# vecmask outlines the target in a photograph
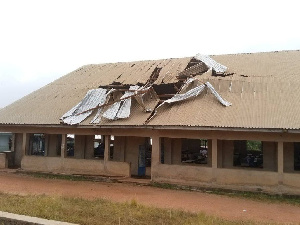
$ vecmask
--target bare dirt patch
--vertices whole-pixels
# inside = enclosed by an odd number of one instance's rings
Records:
[[[121,202],[136,200],[139,204],[163,208],[179,209],[191,212],[204,212],[209,215],[213,215],[230,220],[248,220],[269,222],[288,223],[300,224],[300,207],[281,203],[265,203],[246,199],[242,199],[197,192],[169,190],[145,186],[140,186],[135,184],[82,181],[57,180],[53,179],[37,178],[22,174],[0,172],[0,190],[5,193],[25,195],[31,194],[38,195],[44,194],[49,195],[72,197],[80,197],[90,199],[102,198],[114,201]]]

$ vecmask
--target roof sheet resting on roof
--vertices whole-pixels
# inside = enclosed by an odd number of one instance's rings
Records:
[[[0,124],[31,124],[60,125],[62,116],[70,110],[69,114],[75,116],[91,108],[97,108],[89,112],[89,116],[80,121],[80,125],[91,126],[118,125],[131,126],[183,126],[188,127],[192,126],[237,128],[300,129],[300,63],[300,51],[281,51],[261,53],[221,55],[210,56],[210,59],[197,56],[178,59],[169,59],[122,63],[114,63],[84,66],[70,73],[0,110]],[[118,120],[112,120],[100,116],[112,105],[105,105],[100,113],[98,108],[104,101],[119,102],[120,98],[128,91],[129,87],[134,85],[154,87],[141,98],[130,98],[131,104],[127,101],[122,103],[118,109],[123,105],[120,115],[126,113]],[[156,107],[163,101],[170,99],[183,89],[187,92],[195,87],[183,87],[185,82],[192,77],[203,84],[208,82],[212,85],[213,89],[206,88],[198,95],[183,101],[166,104],[160,107],[155,117],[148,121]],[[100,86],[106,93],[114,87],[118,90],[108,99],[100,96],[105,96],[104,92],[88,104],[88,108],[81,108],[78,104],[84,99],[87,92],[93,89],[97,90]],[[220,104],[218,95],[233,105],[225,107]],[[91,122],[95,116],[99,119],[93,125]],[[211,67],[216,73],[206,71]],[[164,93],[165,88],[169,88],[168,93]],[[146,112],[145,108],[150,109],[150,113]]]

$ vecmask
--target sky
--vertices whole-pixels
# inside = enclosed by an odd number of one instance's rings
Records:
[[[86,64],[171,58],[194,56],[198,53],[211,55],[216,54],[229,54],[287,50],[300,50],[300,31],[299,27],[300,15],[300,1],[296,0],[277,1],[261,0],[242,1],[234,0],[181,0],[153,0],[149,1],[129,0],[80,0],[0,0],[0,109],[64,75]]]

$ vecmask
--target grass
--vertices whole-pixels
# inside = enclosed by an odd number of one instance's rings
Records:
[[[271,194],[259,192],[239,191],[222,189],[212,188],[206,188],[177,185],[173,184],[161,183],[152,182],[151,186],[165,189],[182,190],[193,191],[197,191],[205,193],[212,194],[227,196],[231,197],[247,199],[272,203],[284,203],[293,205],[298,206],[300,206],[300,196],[292,195],[287,195]]]
[[[139,205],[134,198],[132,201],[124,203],[116,203],[103,199],[89,200],[78,198],[52,197],[43,195],[41,196],[23,196],[0,193],[0,210],[8,212],[54,220],[83,224],[87,224],[91,225],[96,224],[148,224],[165,224],[163,225],[172,224],[222,224],[226,225],[243,224],[248,225],[256,223],[249,221],[228,221],[212,216],[205,215],[204,213],[190,213],[177,210],[161,209]]]

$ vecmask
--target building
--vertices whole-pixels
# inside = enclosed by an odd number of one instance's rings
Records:
[[[300,194],[300,178],[300,91],[299,87],[300,81],[300,51],[281,51],[262,53],[206,56],[200,55],[186,58],[92,65],[83,66],[8,106],[0,111],[0,132],[13,132],[14,165],[27,170],[59,173],[131,176],[150,176],[152,181],[244,190],[261,190],[276,193]]]

